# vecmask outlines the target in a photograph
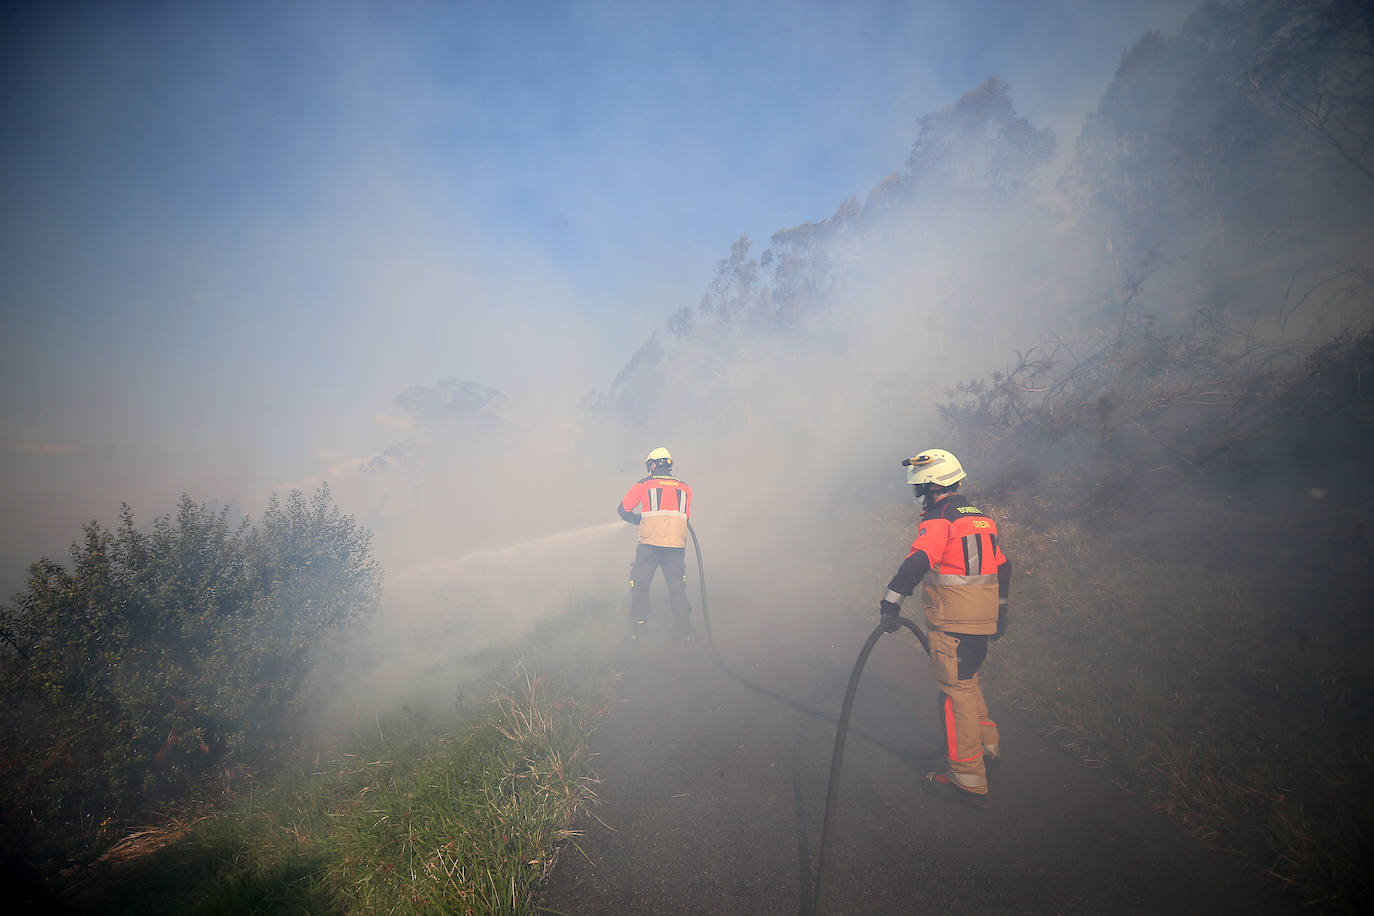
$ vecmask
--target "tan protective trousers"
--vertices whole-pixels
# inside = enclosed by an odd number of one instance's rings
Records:
[[[985,644],[978,653],[966,652],[964,678],[960,679],[959,654],[960,638],[933,628],[928,633],[932,676],[945,695],[942,705],[942,716],[946,735],[949,776],[960,787],[974,794],[986,794],[988,790],[983,747],[998,748],[1000,736],[996,724],[990,720],[985,699],[980,686],[977,670],[986,654]]]

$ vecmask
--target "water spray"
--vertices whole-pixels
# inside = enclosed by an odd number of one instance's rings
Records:
[[[622,522],[610,522],[533,538],[501,548],[475,550],[456,558],[433,562],[406,571],[397,578],[404,580],[428,574],[456,573],[472,563],[488,563],[516,558],[529,551],[556,546],[562,547],[573,541],[577,541],[595,534],[609,533],[623,527]]]

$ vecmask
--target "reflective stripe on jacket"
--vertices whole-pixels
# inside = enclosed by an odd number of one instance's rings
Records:
[[[632,486],[620,504],[625,512],[638,513],[641,517],[638,527],[638,539],[640,543],[669,547],[685,547],[688,533],[687,526],[690,515],[692,492],[689,484],[669,475],[655,475],[641,480]]]
[[[998,544],[997,528],[994,520],[956,492],[940,501],[923,517],[908,557],[920,552],[926,553],[931,569],[922,579],[924,609],[928,626],[950,632],[971,635],[990,635],[996,632],[998,613],[998,568],[1007,561]]]

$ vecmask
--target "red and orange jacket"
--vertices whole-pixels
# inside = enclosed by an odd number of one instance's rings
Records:
[[[692,494],[691,488],[687,483],[669,475],[654,475],[640,480],[632,486],[618,507],[619,515],[627,521],[638,525],[638,543],[669,547],[685,548],[688,531]]]
[[[909,554],[887,587],[900,595],[910,595],[919,581],[923,586],[923,602],[927,625],[932,628],[965,635],[991,635],[997,631],[999,597],[1007,597],[1012,567],[999,547],[995,521],[956,492],[941,500],[923,516]]]

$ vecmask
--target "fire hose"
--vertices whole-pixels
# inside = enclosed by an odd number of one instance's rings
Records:
[[[824,883],[825,867],[832,836],[830,828],[839,788],[839,781],[849,721],[863,669],[871,652],[878,641],[888,630],[890,623],[885,619],[878,624],[866,641],[853,668],[841,709],[833,751],[822,828],[813,900],[815,913],[824,912]],[[913,622],[899,615],[894,622],[910,630],[928,655],[930,650],[927,637]],[[942,748],[927,756],[937,756],[945,752]]]
[[[845,745],[852,711],[863,669],[875,645],[892,624],[909,629],[928,655],[929,649],[927,637],[915,623],[901,616],[881,621],[867,639],[852,670],[838,719],[794,699],[773,691],[738,674],[725,663],[716,647],[710,625],[704,565],[696,533],[689,521],[688,526],[697,560],[703,622],[708,648],[716,664],[728,675],[744,685],[812,716],[836,724],[837,728],[829,776],[813,898],[815,914],[823,911],[824,873],[832,838],[830,829],[837,798]],[[931,758],[943,756],[946,752],[943,746],[913,755],[855,727],[854,734],[900,756]]]

